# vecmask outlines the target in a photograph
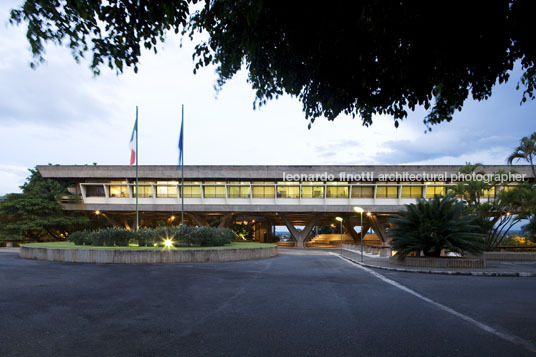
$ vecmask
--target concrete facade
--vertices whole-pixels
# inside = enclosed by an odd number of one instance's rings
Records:
[[[225,227],[239,221],[255,224],[255,229],[264,230],[262,236],[271,242],[273,226],[281,225],[286,226],[299,247],[303,246],[312,228],[316,225],[333,225],[337,216],[342,217],[345,230],[358,242],[359,236],[353,228],[361,223],[359,215],[352,209],[357,206],[364,208],[363,230],[373,229],[381,244],[387,241],[387,221],[390,215],[402,209],[406,204],[413,203],[419,198],[433,197],[440,189],[442,193],[457,183],[450,179],[459,172],[461,166],[449,165],[387,165],[365,166],[346,165],[290,166],[231,166],[192,165],[184,167],[185,188],[198,193],[189,195],[185,190],[184,205],[186,224]],[[43,177],[52,178],[69,183],[76,200],[67,199],[61,201],[65,210],[92,211],[103,215],[114,225],[132,227],[135,208],[135,167],[99,165],[37,166]],[[179,194],[180,190],[181,172],[176,166],[139,165],[139,179],[145,192],[138,198],[141,221],[140,225],[150,225],[158,221],[175,219],[180,216],[182,199]],[[490,174],[500,171],[513,171],[529,180],[535,180],[528,165],[508,166],[504,165],[482,166],[479,171]],[[267,187],[271,194],[259,196],[256,191]],[[168,189],[175,194],[161,195],[162,189]],[[422,178],[415,181],[410,179],[410,175]],[[122,195],[113,194],[119,187]]]
[[[184,167],[184,179],[191,179],[264,179],[283,180],[283,174],[303,174],[312,175],[325,173],[334,175],[338,181],[340,172],[353,173],[369,172],[373,173],[372,179],[376,179],[382,174],[393,174],[397,172],[407,172],[411,174],[419,174],[424,172],[430,174],[440,174],[444,173],[453,174],[457,173],[461,167],[460,165],[291,165],[189,165]],[[118,179],[135,178],[135,167],[130,167],[126,165],[39,165],[38,170],[45,177],[63,178],[67,179],[72,178],[84,179],[89,178],[113,178]],[[143,165],[138,168],[140,178],[168,179],[180,179],[181,173],[177,166],[171,165]],[[509,171],[513,170],[532,179],[530,165],[484,165],[481,170],[486,173],[493,173],[499,171]]]

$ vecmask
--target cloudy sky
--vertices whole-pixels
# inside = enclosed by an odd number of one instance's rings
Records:
[[[483,102],[468,101],[452,122],[436,126],[431,133],[424,134],[424,110],[416,110],[395,130],[391,117],[375,116],[373,127],[363,127],[358,119],[341,116],[332,122],[319,118],[309,131],[298,99],[285,96],[258,110],[253,110],[254,93],[246,82],[246,74],[242,71],[218,93],[214,89],[216,78],[213,68],[206,68],[194,75],[191,55],[193,46],[187,41],[180,48],[180,38],[170,35],[158,54],[147,53],[142,56],[139,74],[130,71],[120,75],[104,70],[101,76],[94,78],[86,63],[76,64],[66,48],[47,46],[46,63],[33,70],[28,66],[31,58],[23,28],[8,25],[9,9],[17,6],[21,1],[2,0],[0,7],[0,194],[18,191],[28,173],[27,168],[40,164],[128,164],[129,156],[128,143],[134,122],[136,104],[139,108],[140,164],[175,164],[178,158],[177,143],[180,124],[180,105],[185,104],[185,164],[462,164],[467,161],[502,165],[521,137],[535,131],[536,102],[532,101],[520,106],[521,92],[514,90],[521,72],[515,70],[508,84],[496,87],[490,100]]]

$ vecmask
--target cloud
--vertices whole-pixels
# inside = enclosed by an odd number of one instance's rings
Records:
[[[25,167],[13,165],[6,165],[0,164],[0,177],[2,178],[0,181],[0,195],[15,192],[20,192],[20,189],[16,189],[25,182],[25,178],[29,176],[29,170]]]
[[[114,98],[110,96],[115,86],[113,74],[107,72],[101,77],[93,78],[92,74],[85,63],[76,64],[68,49],[51,45],[47,47],[46,57],[49,61],[40,65],[34,70],[30,69],[31,54],[24,33],[24,26],[19,27],[6,25],[0,28],[0,98],[0,125],[16,125],[20,123],[38,123],[55,126],[63,126],[76,121],[86,121],[100,118],[102,120],[109,117]],[[4,6],[0,8],[0,18],[7,18],[9,7]]]

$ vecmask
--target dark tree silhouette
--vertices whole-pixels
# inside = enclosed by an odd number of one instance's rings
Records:
[[[283,94],[295,96],[301,100],[306,117],[312,122],[321,115],[332,121],[341,113],[361,116],[364,125],[371,125],[373,114],[387,114],[393,116],[395,125],[417,106],[422,105],[429,111],[424,120],[428,130],[434,124],[451,120],[455,111],[460,110],[469,96],[477,100],[488,99],[496,82],[506,82],[515,63],[520,62],[523,73],[519,83],[524,89],[522,100],[533,99],[536,82],[536,43],[533,39],[533,18],[536,11],[536,2],[528,0],[464,1],[445,1],[375,0],[320,2],[301,2],[250,0],[209,0],[189,17],[189,6],[199,1],[193,0],[27,0],[10,14],[13,23],[28,23],[27,36],[37,63],[42,60],[44,42],[51,41],[69,46],[77,60],[89,52],[93,55],[90,67],[97,73],[103,64],[120,72],[127,66],[137,71],[141,47],[156,50],[157,40],[163,41],[168,30],[191,35],[200,32],[208,33],[208,39],[198,41],[194,55],[196,70],[209,64],[215,64],[219,77],[218,84],[222,85],[244,67],[249,71],[248,81],[256,91],[256,105],[264,105],[266,101]]]

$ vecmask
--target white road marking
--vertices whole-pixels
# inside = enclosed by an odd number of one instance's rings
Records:
[[[466,315],[456,311],[440,303],[434,301],[399,283],[386,277],[379,273],[353,262],[338,255],[337,256],[341,259],[365,271],[381,280],[406,292],[418,298],[435,306],[444,311],[462,319],[463,320],[485,331],[515,344],[520,345],[532,352],[536,352],[536,346],[529,341],[526,340],[517,336],[501,332],[488,325],[480,322]]]

